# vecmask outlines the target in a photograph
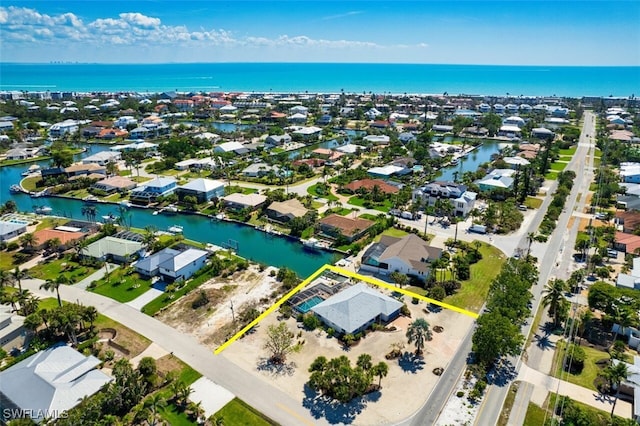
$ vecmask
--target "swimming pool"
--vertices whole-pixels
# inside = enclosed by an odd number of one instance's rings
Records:
[[[305,314],[312,308],[325,300],[318,296],[314,296],[309,299],[303,302],[296,306],[296,310],[303,314]]]

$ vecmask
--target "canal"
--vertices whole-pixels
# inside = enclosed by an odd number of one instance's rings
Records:
[[[134,207],[128,210],[131,227],[142,228],[152,226],[161,231],[166,231],[170,226],[177,225],[182,226],[185,238],[204,243],[210,243],[220,246],[233,246],[238,255],[253,261],[279,267],[287,267],[293,270],[301,277],[306,277],[323,265],[329,263],[333,263],[342,256],[326,251],[312,251],[304,250],[302,244],[295,240],[282,236],[276,236],[259,231],[250,226],[229,222],[213,220],[205,216],[180,214],[169,216],[161,214],[153,215],[153,210]],[[82,208],[85,204],[80,200],[66,199],[54,197],[33,198],[25,194],[10,194],[9,189],[10,185],[19,183],[22,178],[21,174],[34,163],[0,168],[0,202],[3,203],[10,199],[15,201],[20,212],[33,212],[34,208],[40,206],[48,206],[52,208],[52,214],[59,216],[84,220]],[[118,204],[95,203],[98,219],[111,213],[118,216]],[[38,162],[43,167],[47,165],[48,161]],[[98,148],[94,147],[89,155],[96,152]]]
[[[486,139],[483,144],[479,146],[465,157],[459,159],[458,165],[442,168],[436,175],[437,180],[454,181],[454,172],[458,172],[458,180],[462,178],[462,174],[467,171],[476,171],[480,165],[491,160],[491,155],[498,152],[501,148],[503,143]]]

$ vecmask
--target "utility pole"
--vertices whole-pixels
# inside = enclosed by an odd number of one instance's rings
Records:
[[[230,301],[230,305],[231,303],[230,307],[232,315],[232,321],[235,322],[235,317],[233,303],[231,299]]]

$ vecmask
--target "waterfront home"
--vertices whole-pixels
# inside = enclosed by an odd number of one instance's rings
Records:
[[[10,121],[0,121],[0,132],[5,132],[12,131],[14,128],[14,126],[12,122]]]
[[[363,148],[361,145],[351,144],[350,143],[345,145],[341,146],[335,148],[336,151],[341,152],[345,154],[354,154],[359,150]]]
[[[102,151],[95,154],[82,159],[82,164],[96,164],[101,166],[105,166],[108,162],[114,162],[119,160],[121,156],[121,153],[117,151]]]
[[[299,135],[303,137],[303,139],[308,139],[316,137],[318,137],[321,135],[322,129],[318,127],[314,126],[310,126],[306,127],[302,127],[294,128],[293,132],[291,132],[295,135]]]
[[[472,126],[468,127],[465,127],[462,131],[462,133],[468,135],[484,137],[488,135],[488,129],[483,127],[477,126]]]
[[[334,330],[339,334],[355,334],[365,330],[375,322],[389,322],[398,316],[403,304],[399,301],[383,294],[362,283],[358,283],[339,292],[311,308],[312,312],[318,316],[326,325]]]
[[[149,129],[146,127],[141,126],[133,129],[129,132],[129,134],[130,138],[135,139],[144,139],[152,136],[153,132]]]
[[[195,196],[199,204],[217,198],[224,196],[224,191],[225,183],[216,180],[201,178],[197,178],[186,184],[176,187],[176,193],[181,201],[187,196]]]
[[[498,136],[501,136],[509,138],[519,138],[521,135],[521,128],[515,125],[502,125],[499,130],[498,132]]]
[[[442,125],[434,124],[432,127],[432,131],[436,132],[437,133],[448,133],[453,131],[453,126],[449,125]]]
[[[290,143],[292,140],[291,136],[286,133],[282,135],[269,135],[265,140],[265,145],[269,145],[270,147],[274,147],[284,145],[282,144]]]
[[[19,410],[36,422],[42,422],[46,418],[54,420],[58,417],[101,389],[113,379],[98,369],[102,361],[92,355],[86,356],[67,345],[61,344],[39,351],[0,373],[0,393],[3,397],[4,408],[11,407]],[[7,414],[1,413],[4,421]]]
[[[157,276],[159,273],[160,264],[174,257],[181,252],[172,248],[165,248],[157,252],[146,257],[142,258],[135,262],[134,266],[134,270],[141,275],[149,278]]]
[[[157,150],[158,144],[147,142],[141,141],[137,141],[124,145],[120,145],[109,148],[112,151],[135,152],[134,151],[150,152],[154,152]]]
[[[138,122],[136,118],[132,116],[125,116],[127,115],[119,117],[114,123],[114,126],[119,128],[124,129],[130,125],[137,125]]]
[[[193,248],[189,248],[171,257],[170,257],[159,264],[158,271],[163,280],[169,282],[186,280],[192,277],[195,272],[205,266],[209,253],[206,251]]]
[[[117,192],[122,192],[130,190],[136,187],[137,183],[126,177],[120,176],[114,176],[101,180],[93,184],[92,188],[102,191],[108,194],[111,194]]]
[[[232,210],[239,211],[245,209],[254,210],[260,207],[266,202],[267,198],[266,196],[254,193],[250,194],[234,193],[226,196],[221,197],[226,208]]]
[[[316,120],[316,124],[321,125],[329,125],[333,121],[333,117],[332,116],[328,114],[324,114]]]
[[[8,221],[2,220],[0,223],[0,241],[6,241],[13,238],[26,232],[28,223]]]
[[[518,156],[514,156],[516,157],[504,157],[503,160],[509,167],[513,169],[516,169],[527,166],[531,163],[526,159],[525,158]]]
[[[125,138],[129,135],[128,131],[124,129],[112,128],[102,129],[95,137],[99,139],[106,140],[111,140],[119,138]]]
[[[23,148],[15,148],[8,150],[5,155],[6,160],[23,160],[29,158],[30,158],[30,156],[27,150]]]
[[[132,202],[136,202],[147,203],[155,201],[160,196],[165,196],[171,194],[178,185],[174,177],[157,177],[149,181],[145,182],[131,191],[131,195],[130,198]]]
[[[11,306],[7,305],[0,305],[0,347],[9,354],[14,354],[20,351],[28,345],[29,338],[32,334],[29,330],[24,327],[24,323],[25,317],[16,314]]]
[[[352,193],[356,193],[360,190],[363,189],[369,192],[371,192],[376,185],[380,191],[385,194],[394,194],[400,191],[397,186],[391,185],[386,182],[382,180],[376,179],[363,179],[359,180],[353,181],[348,184],[344,186],[344,189]]]
[[[370,220],[357,217],[353,218],[343,216],[335,214],[332,214],[318,221],[320,232],[333,238],[344,237],[349,243],[360,238],[376,223]]]
[[[58,249],[64,250],[71,247],[72,243],[85,237],[87,234],[78,228],[64,226],[60,226],[53,229],[49,228],[39,230],[33,233],[35,243],[34,247],[39,250],[44,248],[48,241],[57,239],[59,241],[59,245]]]
[[[525,120],[518,116],[510,116],[503,120],[503,125],[512,126],[516,126],[521,129],[525,124]]]
[[[483,178],[478,180],[474,182],[479,188],[483,192],[487,192],[498,189],[506,190],[510,190],[512,187],[514,182],[513,173],[516,171],[509,169],[504,170],[502,169],[495,169]]]
[[[267,207],[265,212],[268,218],[278,222],[287,223],[295,218],[303,218],[309,211],[298,199],[294,198],[281,202],[273,202]]]
[[[101,175],[100,176],[101,179],[107,175],[105,166],[94,163],[90,163],[88,164],[74,164],[64,169],[65,173],[68,177],[81,176],[87,176],[93,174]]]
[[[114,236],[108,236],[96,241],[81,250],[81,255],[89,257],[103,261],[113,261],[119,263],[129,262],[143,249],[142,236],[133,233],[137,236],[130,239],[121,238]]]
[[[368,248],[363,255],[360,270],[386,275],[396,272],[414,276],[422,280],[426,280],[430,272],[430,263],[435,260],[440,258],[442,253],[442,249],[430,246],[427,242],[414,234],[409,234],[401,238],[383,235],[378,243],[375,243]]]
[[[453,214],[458,217],[466,217],[474,208],[477,197],[476,193],[472,191],[468,191],[466,186],[447,181],[434,181],[420,188],[415,189],[412,193],[412,200],[422,205],[435,206],[438,199],[449,199],[453,206]]]

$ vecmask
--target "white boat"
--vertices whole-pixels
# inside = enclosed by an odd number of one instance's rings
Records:
[[[451,165],[456,165],[460,162],[459,161],[458,159],[454,159],[451,161]]]
[[[32,198],[36,198],[43,197],[47,195],[47,191],[45,190],[42,191],[29,194]]]
[[[129,208],[132,207],[132,203],[131,202],[127,200],[124,200],[120,202],[119,201],[119,205]]]
[[[26,171],[22,173],[22,176],[29,176],[33,174],[37,173],[41,171],[41,167],[39,165],[35,164],[35,165],[30,166]]]
[[[305,239],[301,240],[304,248],[311,250],[316,250],[325,249],[329,247],[326,243],[322,242],[315,238],[310,238],[305,240]]]
[[[47,206],[40,206],[35,208],[35,213],[39,214],[43,214],[43,215],[51,213],[53,210],[51,207]]]
[[[217,220],[224,220],[225,216],[223,213],[220,213],[215,216]]]
[[[90,195],[89,195],[85,197],[84,196],[83,201],[86,203],[95,203],[99,201],[99,200],[96,196]]]
[[[112,223],[116,221],[117,219],[117,217],[111,213],[108,215],[101,216],[105,223]]]
[[[175,214],[178,212],[178,208],[175,205],[171,204],[170,204],[160,210],[162,213],[172,215],[170,214]]]
[[[14,184],[15,185],[11,185],[9,189],[10,191],[10,193],[15,194],[24,192],[21,186]]]
[[[181,234],[183,231],[183,227],[178,225],[173,225],[168,228],[168,232],[175,234]]]

